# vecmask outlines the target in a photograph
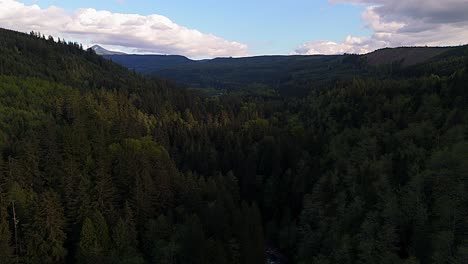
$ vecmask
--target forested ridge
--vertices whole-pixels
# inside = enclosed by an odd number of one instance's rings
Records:
[[[422,74],[432,73],[443,74],[451,74],[463,65],[463,58],[467,55],[468,45],[463,46],[443,47],[405,47],[380,49],[367,54],[319,55],[263,56],[232,58],[217,58],[205,60],[193,60],[180,56],[154,55],[130,55],[126,54],[112,55],[103,55],[103,57],[144,75],[165,78],[192,89],[198,89],[206,93],[215,95],[226,93],[254,93],[272,96],[278,94],[284,97],[297,96],[306,96],[311,88],[327,88],[337,81],[350,80],[354,78],[382,78],[395,77],[402,74],[413,78]]]
[[[312,87],[305,97],[263,96],[259,94],[228,94],[212,97],[178,88],[167,81],[145,78],[100,57],[90,50],[83,50],[79,44],[54,40],[36,33],[25,34],[0,29],[0,256],[3,263],[266,263],[266,249],[271,243],[281,250],[292,263],[468,263],[468,61],[466,53],[406,69],[382,67],[372,76],[342,80],[321,88]]]

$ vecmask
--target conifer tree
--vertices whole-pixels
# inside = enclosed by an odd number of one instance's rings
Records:
[[[66,238],[65,227],[65,218],[62,207],[56,194],[49,191],[40,196],[33,209],[33,216],[30,224],[27,225],[26,238],[27,236],[27,255],[29,260],[33,262],[50,263],[54,263],[63,261],[67,253],[64,244]]]
[[[12,235],[9,224],[8,217],[7,209],[3,203],[3,199],[0,197],[0,262],[5,264],[14,263],[15,259],[14,254],[14,248],[12,244]]]
[[[90,218],[86,217],[83,222],[79,241],[77,257],[77,263],[96,263],[102,251],[98,242],[98,239],[94,225]]]

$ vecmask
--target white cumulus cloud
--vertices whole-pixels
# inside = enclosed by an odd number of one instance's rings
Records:
[[[87,8],[70,13],[61,8],[53,6],[46,8],[41,8],[36,5],[29,5],[13,0],[0,0],[0,27],[26,32],[33,30],[48,35],[59,36],[89,44],[96,43],[109,46],[122,47],[134,52],[143,53],[178,54],[196,58],[203,58],[227,56],[247,56],[247,45],[238,42],[228,41],[214,35],[205,33],[176,24],[168,18],[160,15],[146,15],[115,13]]]
[[[297,54],[320,54],[363,53],[371,52],[376,49],[387,47],[410,46],[445,46],[465,44],[468,42],[468,0],[346,0],[330,0],[331,3],[348,3],[367,6],[362,15],[362,19],[367,27],[372,31],[372,35],[368,37],[361,37],[349,36],[340,43],[325,41],[317,41],[304,44],[296,49]]]

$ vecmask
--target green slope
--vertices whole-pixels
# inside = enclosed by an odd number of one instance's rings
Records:
[[[378,50],[362,56],[366,59],[367,63],[374,66],[381,65],[396,63],[400,63],[404,67],[410,66],[426,62],[431,59],[453,49],[452,47],[411,47],[405,47],[401,48],[390,48]]]
[[[224,91],[238,91],[251,92],[269,90],[279,92],[283,95],[304,95],[314,88],[326,86],[332,84],[338,80],[347,80],[357,77],[364,77],[372,75],[387,76],[398,76],[406,71],[416,74],[414,69],[418,68],[421,74],[425,74],[424,66],[433,63],[455,57],[462,61],[466,47],[443,47],[439,48],[419,47],[384,49],[363,55],[311,56],[265,56],[242,58],[219,58],[201,61],[193,61],[183,57],[171,56],[138,55],[110,56],[106,57],[129,68],[134,69],[144,74],[169,79],[193,88],[206,88]],[[454,70],[458,67],[455,65],[451,70],[446,67],[433,67],[439,69],[446,69],[441,74]]]

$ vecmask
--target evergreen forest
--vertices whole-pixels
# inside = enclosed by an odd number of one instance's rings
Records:
[[[347,55],[339,68],[347,67],[357,73],[342,79],[338,74],[319,85],[307,75],[312,69],[304,68],[301,74],[290,75],[285,86],[271,88],[270,92],[238,90],[215,95],[180,86],[171,81],[142,75],[117,64],[78,44],[33,32],[26,34],[0,28],[0,263],[156,264],[245,264],[282,263],[315,264],[468,264],[468,47],[460,47],[429,61],[409,67],[394,64],[374,66],[354,55]],[[291,87],[301,87],[301,96],[285,92]],[[272,250],[279,257],[272,261]]]

